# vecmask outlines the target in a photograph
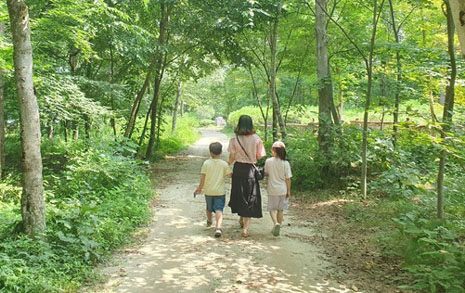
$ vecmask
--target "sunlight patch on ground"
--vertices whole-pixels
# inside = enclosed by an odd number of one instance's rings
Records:
[[[337,205],[337,206],[346,204],[347,203],[354,202],[353,200],[341,199],[334,199],[336,200],[332,200],[323,202],[314,203],[312,206],[316,207],[331,206]]]

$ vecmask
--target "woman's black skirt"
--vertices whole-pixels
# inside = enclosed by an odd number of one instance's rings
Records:
[[[240,217],[257,218],[262,218],[261,197],[259,183],[255,176],[255,167],[251,164],[235,162],[232,177],[232,183],[230,200],[228,205],[231,207],[232,213],[237,213]]]

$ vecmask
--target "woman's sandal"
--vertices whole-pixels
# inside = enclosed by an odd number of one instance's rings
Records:
[[[248,231],[243,231],[242,233],[242,237],[247,238],[249,236]]]

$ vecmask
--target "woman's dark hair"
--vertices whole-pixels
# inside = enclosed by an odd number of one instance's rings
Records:
[[[247,135],[254,134],[255,132],[253,125],[252,119],[250,116],[246,115],[241,115],[238,122],[237,126],[234,131],[236,135]]]
[[[286,160],[286,149],[283,147],[273,147],[273,149],[276,153],[278,157],[282,160]]]

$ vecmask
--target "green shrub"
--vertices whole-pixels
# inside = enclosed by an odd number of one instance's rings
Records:
[[[400,217],[394,219],[398,226],[399,230],[398,240],[395,251],[401,255],[405,260],[404,268],[414,280],[411,284],[406,285],[401,287],[406,289],[425,290],[432,292],[465,292],[465,221],[461,220],[457,222],[445,223],[435,220],[428,220],[425,216],[417,215],[415,210]]]
[[[42,292],[75,291],[87,280],[94,277],[93,269],[96,264],[109,255],[112,250],[131,240],[128,236],[138,227],[148,223],[150,216],[149,202],[153,196],[147,166],[142,162],[136,162],[115,152],[110,142],[96,142],[93,147],[85,151],[76,146],[62,151],[62,157],[66,157],[66,164],[59,170],[51,169],[45,173],[46,191],[46,208],[47,230],[42,241],[33,241],[18,234],[11,233],[20,219],[20,209],[17,200],[0,204],[0,292]],[[19,190],[7,181],[7,185],[16,194]],[[44,146],[50,150],[60,146]]]

